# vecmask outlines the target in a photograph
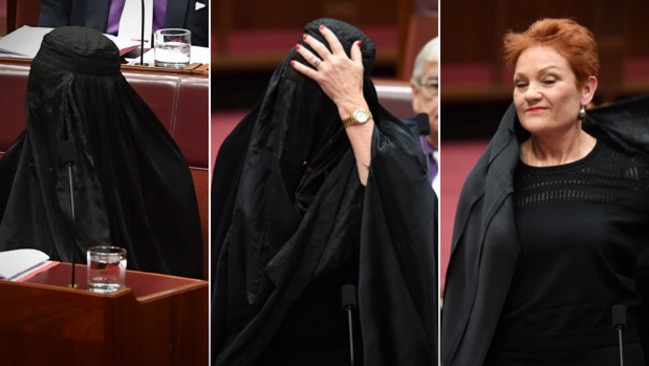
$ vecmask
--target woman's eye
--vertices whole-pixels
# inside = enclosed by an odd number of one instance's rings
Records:
[[[515,85],[516,88],[523,88],[527,86],[528,84],[524,82],[516,82]]]
[[[544,84],[549,85],[551,85],[555,83],[557,81],[554,79],[546,79],[545,81],[544,79]]]

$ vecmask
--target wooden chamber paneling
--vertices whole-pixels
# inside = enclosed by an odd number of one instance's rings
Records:
[[[605,0],[531,0],[527,1],[505,0],[479,1],[467,0],[440,0],[440,19],[442,40],[441,44],[442,62],[453,62],[489,61],[502,56],[502,37],[507,30],[522,31],[534,21],[546,17],[565,17],[572,18],[592,30],[598,40],[616,35],[624,45],[624,55],[631,57],[649,57],[649,47],[646,42],[649,32],[646,17],[649,12],[649,3],[645,0],[622,0],[613,2]]]
[[[279,0],[275,1],[259,0],[234,1],[229,0],[223,1],[232,1],[231,8],[232,17],[230,25],[232,29],[300,28],[306,23],[311,20],[323,17],[331,17],[346,21],[358,26],[374,24],[396,24],[397,14],[397,1],[391,0],[318,0],[314,1],[292,0]]]

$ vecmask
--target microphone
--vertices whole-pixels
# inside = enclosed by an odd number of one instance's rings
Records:
[[[625,305],[621,304],[617,304],[612,307],[612,313],[613,325],[618,331],[619,352],[620,356],[620,366],[624,365],[623,349],[622,330],[626,327],[627,323],[626,316],[626,309]]]
[[[145,5],[144,0],[141,0],[141,24],[140,45],[140,65],[144,65],[143,59],[144,51],[144,38],[145,18]]]
[[[419,136],[426,136],[430,134],[430,127],[428,115],[427,113],[419,113],[415,116],[415,120]],[[424,154],[428,155],[428,159],[433,158],[430,156],[429,149],[427,146],[426,138],[419,137],[418,139],[421,148]]]
[[[69,193],[72,224],[72,228],[71,233],[72,241],[71,264],[72,264],[71,281],[69,287],[76,288],[77,286],[75,282],[75,254],[76,250],[75,237],[75,215],[74,190],[72,172],[72,167],[75,162],[75,148],[73,140],[64,140],[60,146],[61,154],[63,163],[68,169]]]
[[[429,135],[430,133],[430,127],[429,123],[428,114],[426,113],[420,113],[415,116],[415,117],[417,128],[419,135],[424,136]]]
[[[341,290],[342,294],[342,307],[347,311],[348,317],[349,338],[350,346],[350,365],[354,366],[354,344],[352,314],[352,310],[357,307],[356,296],[356,290],[354,285],[350,284],[347,284],[342,286]]]

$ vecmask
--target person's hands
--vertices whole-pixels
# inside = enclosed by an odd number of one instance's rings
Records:
[[[361,42],[355,41],[350,51],[351,59],[346,53],[337,37],[331,30],[324,26],[320,26],[320,31],[329,44],[331,51],[322,43],[309,35],[303,35],[304,40],[315,52],[311,52],[308,48],[296,45],[297,52],[314,67],[313,68],[294,60],[290,64],[299,72],[312,79],[318,83],[324,92],[336,105],[342,118],[349,115],[358,108],[367,108],[363,93],[363,74],[364,70],[360,48]]]
[[[320,31],[330,46],[331,51],[321,42],[310,36],[304,34],[304,40],[315,52],[310,51],[306,47],[296,46],[298,53],[313,66],[313,68],[296,61],[291,61],[291,65],[299,72],[312,79],[319,84],[325,94],[336,104],[341,121],[350,116],[358,108],[369,109],[363,93],[363,76],[364,70],[360,47],[362,42],[358,41],[353,43],[350,51],[351,59],[347,55],[340,42],[333,32],[324,26],[320,26]],[[361,184],[366,185],[368,178],[371,159],[371,139],[375,121],[371,120],[361,125],[354,125],[345,129],[353,150]]]

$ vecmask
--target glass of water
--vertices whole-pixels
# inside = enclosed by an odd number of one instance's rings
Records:
[[[87,254],[87,275],[88,289],[93,292],[102,293],[108,293],[119,290],[125,286],[125,277],[127,258],[127,253],[126,249],[115,246],[95,246],[88,249]]]
[[[154,54],[155,66],[174,68],[183,68],[190,63],[191,49],[191,33],[188,29],[174,28],[164,28],[156,31],[154,35]]]

